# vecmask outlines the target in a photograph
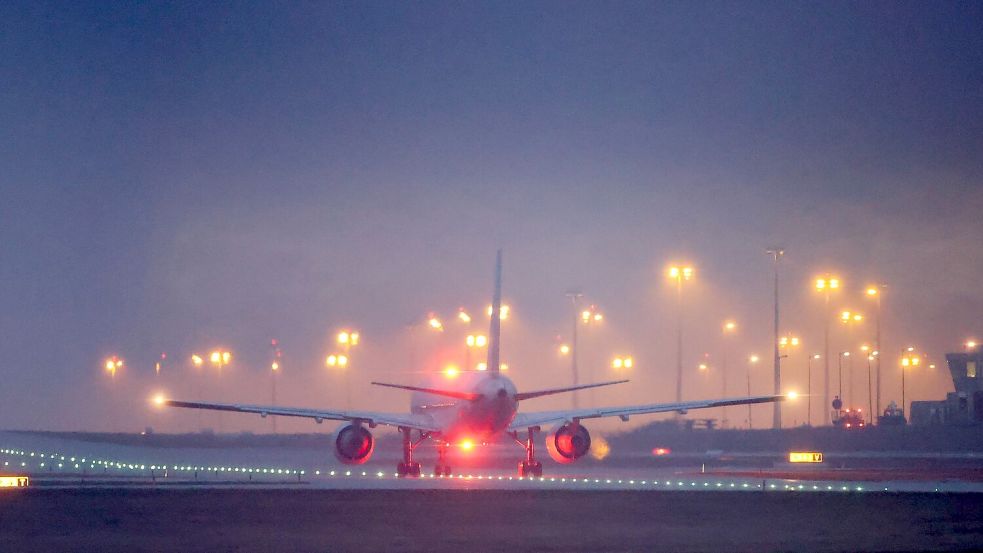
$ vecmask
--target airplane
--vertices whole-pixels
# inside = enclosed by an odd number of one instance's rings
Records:
[[[542,463],[536,458],[535,435],[548,425],[552,425],[546,436],[546,449],[551,458],[561,464],[571,463],[588,454],[592,439],[582,420],[606,417],[619,417],[623,422],[636,415],[672,412],[685,414],[688,410],[783,401],[786,395],[774,395],[609,407],[594,407],[549,411],[519,412],[519,403],[539,397],[628,382],[621,380],[522,392],[500,371],[502,253],[499,249],[496,258],[493,304],[489,336],[486,370],[461,373],[454,389],[434,386],[416,386],[377,382],[371,384],[412,392],[410,413],[298,408],[159,399],[158,403],[172,407],[253,413],[265,418],[270,415],[309,418],[319,424],[326,420],[347,421],[333,434],[334,454],[340,462],[350,465],[363,464],[369,460],[375,447],[375,440],[370,430],[380,425],[395,427],[402,437],[402,460],[397,466],[398,477],[420,477],[421,465],[413,459],[414,450],[428,439],[437,444],[438,458],[434,475],[451,476],[451,469],[447,462],[447,450],[461,439],[471,443],[487,441],[505,434],[525,449],[525,457],[518,465],[519,477],[542,477]]]

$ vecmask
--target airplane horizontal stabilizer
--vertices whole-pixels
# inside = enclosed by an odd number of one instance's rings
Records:
[[[569,387],[549,389],[530,392],[516,393],[516,400],[525,400],[550,395],[574,391],[629,382],[629,380],[620,380],[618,381],[611,381],[599,383],[581,385]]]
[[[457,391],[411,386],[377,382],[371,382],[371,384],[381,386],[420,392],[465,400],[474,401],[482,397],[482,394],[477,393]]]

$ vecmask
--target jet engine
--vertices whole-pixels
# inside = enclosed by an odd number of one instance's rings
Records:
[[[580,424],[568,423],[553,428],[546,436],[546,446],[550,456],[554,461],[564,464],[571,463],[587,454],[591,445],[591,439],[588,430]]]
[[[375,441],[371,433],[364,426],[349,424],[342,427],[334,434],[334,455],[342,464],[353,465],[363,464],[368,461],[374,449]]]

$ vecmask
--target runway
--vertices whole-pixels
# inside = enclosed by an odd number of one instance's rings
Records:
[[[983,542],[983,507],[975,496],[964,494],[844,494],[696,493],[542,490],[462,490],[160,489],[26,489],[0,494],[0,551],[353,551],[404,551],[408,552],[509,551],[619,552],[636,551],[970,551]]]
[[[31,476],[31,486],[51,488],[134,487],[254,488],[258,486],[331,490],[363,489],[380,490],[424,489],[441,490],[554,490],[589,491],[610,490],[715,492],[864,493],[983,493],[983,473],[978,469],[919,472],[882,469],[851,470],[784,467],[754,470],[723,466],[707,471],[698,465],[656,467],[639,463],[582,463],[571,465],[549,464],[543,478],[520,478],[514,470],[484,466],[461,468],[450,477],[436,477],[425,472],[421,478],[398,478],[391,468],[396,463],[381,459],[360,467],[328,462],[328,456],[319,450],[320,463],[310,450],[265,448],[160,448],[125,446],[110,443],[78,441],[32,433],[0,432],[0,473]]]

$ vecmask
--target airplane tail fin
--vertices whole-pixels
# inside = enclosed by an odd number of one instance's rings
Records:
[[[486,366],[488,371],[494,375],[498,375],[500,371],[500,352],[501,330],[501,290],[502,268],[502,250],[498,249],[496,258],[495,281],[489,335],[488,353]]]
[[[516,400],[525,400],[550,395],[591,388],[606,386],[628,382],[630,380],[621,380],[617,381],[612,381],[590,384],[579,385],[568,387],[550,389],[528,392],[516,393]]]

